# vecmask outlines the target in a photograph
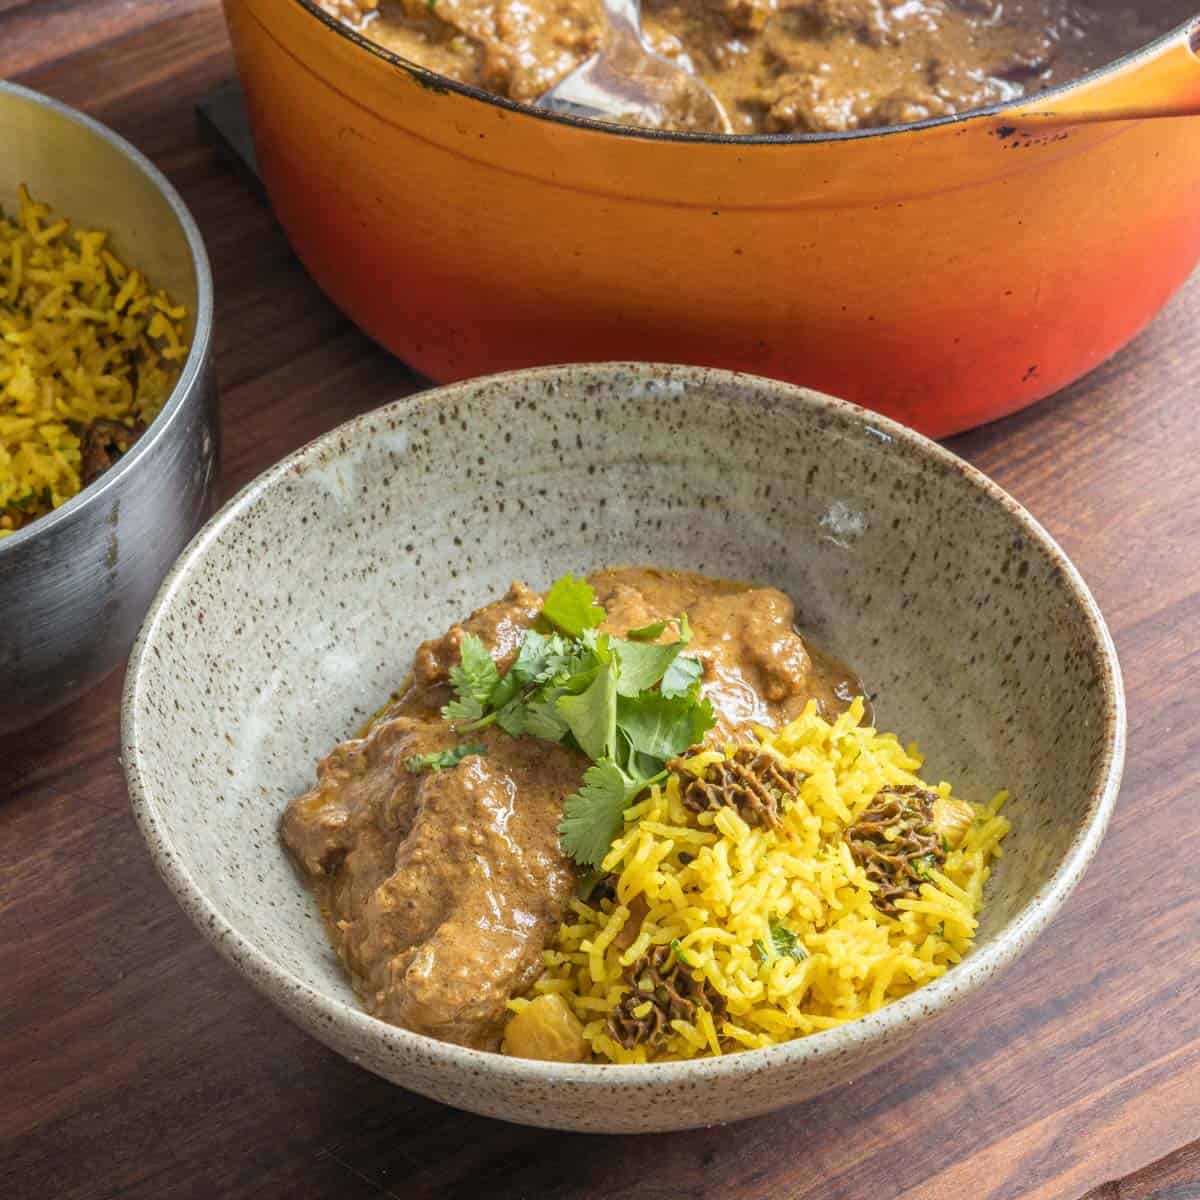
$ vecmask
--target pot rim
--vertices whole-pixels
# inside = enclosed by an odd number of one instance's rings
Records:
[[[328,28],[361,49],[403,71],[422,86],[435,91],[452,92],[520,116],[582,128],[621,138],[706,144],[757,145],[784,145],[828,143],[898,135],[1000,114],[1027,105],[1032,97],[1025,95],[1009,101],[939,117],[886,127],[830,132],[810,132],[795,134],[719,134],[673,130],[642,129],[541,109],[500,96],[450,78],[387,49],[318,6],[316,0],[292,0]],[[1194,16],[1149,42],[1081,76],[1036,94],[1038,98],[1057,98],[1154,56],[1180,37],[1193,43],[1200,35],[1200,16]]]
[[[198,226],[180,195],[162,172],[135,146],[101,122],[60,101],[20,85],[0,80],[0,104],[8,97],[38,105],[81,126],[129,160],[150,181],[167,202],[187,242],[196,279],[195,327],[191,347],[175,386],[142,437],[114,465],[62,505],[0,540],[0,559],[40,535],[49,535],[91,504],[102,504],[102,498],[119,488],[124,477],[137,468],[139,461],[153,452],[191,396],[197,392],[211,344],[213,323],[213,287],[210,263]]]
[[[1118,796],[1125,758],[1127,719],[1123,680],[1116,649],[1099,607],[1078,570],[1046,529],[1014,498],[982,472],[941,445],[895,421],[851,403],[789,383],[722,369],[647,363],[591,363],[526,368],[429,389],[362,414],[330,430],[265,470],[225,503],[194,538],[160,586],[130,655],[121,705],[121,759],[134,815],[160,877],[198,929],[255,987],[290,1014],[306,1011],[318,1019],[292,1017],[311,1033],[318,1022],[331,1035],[349,1033],[376,1043],[398,1058],[419,1055],[447,1070],[485,1074],[515,1086],[553,1082],[585,1087],[666,1085],[736,1078],[763,1070],[816,1064],[880,1047],[911,1025],[921,1025],[954,1008],[1022,954],[1063,906],[1097,851]],[[289,473],[337,440],[368,437],[372,423],[425,406],[450,406],[482,386],[561,377],[565,372],[605,376],[621,372],[654,378],[708,379],[733,388],[750,386],[772,404],[801,406],[828,413],[836,425],[899,445],[931,467],[958,474],[990,503],[1004,509],[1055,570],[1081,611],[1104,687],[1099,740],[1103,749],[1092,768],[1087,808],[1056,869],[985,947],[973,951],[950,971],[876,1011],[837,1027],[769,1047],[710,1058],[637,1064],[540,1062],[456,1045],[389,1024],[352,1003],[310,985],[239,931],[217,908],[178,852],[159,810],[161,800],[146,777],[140,723],[147,669],[159,653],[155,642],[166,613],[187,586],[199,558]]]

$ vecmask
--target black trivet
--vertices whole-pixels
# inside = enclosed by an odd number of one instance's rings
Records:
[[[260,195],[265,195],[261,182],[245,109],[244,94],[239,82],[235,79],[228,82],[196,105],[199,128],[220,150],[251,187]]]

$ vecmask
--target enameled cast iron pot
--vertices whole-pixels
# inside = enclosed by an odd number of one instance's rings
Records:
[[[629,131],[535,112],[438,76],[381,49],[301,0],[225,0],[260,166],[274,208],[298,254],[323,288],[369,335],[439,382],[540,363],[623,358],[715,364],[796,381],[879,409],[932,435],[948,434],[1020,408],[1077,378],[1120,348],[1155,314],[1200,258],[1200,119],[1200,65],[1193,50],[1200,19],[1070,86],[997,109],[869,134],[739,138]]]

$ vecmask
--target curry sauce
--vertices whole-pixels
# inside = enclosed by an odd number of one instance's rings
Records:
[[[655,49],[701,76],[724,106],[737,134],[845,131],[915,122],[1005,102],[1070,81],[1133,50],[1192,15],[1193,0],[1166,0],[1153,6],[1071,0],[643,0],[643,26]],[[516,101],[533,102],[598,48],[603,28],[599,0],[323,0],[325,9],[357,26],[381,46],[444,75]]]

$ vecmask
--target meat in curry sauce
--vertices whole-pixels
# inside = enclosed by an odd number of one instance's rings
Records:
[[[1162,0],[1156,5],[1082,0],[644,0],[644,28],[655,49],[699,74],[721,101],[737,134],[857,130],[920,121],[1010,101],[1072,80],[1135,49],[1191,16],[1194,0]],[[323,8],[357,27],[383,47],[446,76],[517,101],[532,102],[599,47],[602,27],[598,0],[323,0]]]

